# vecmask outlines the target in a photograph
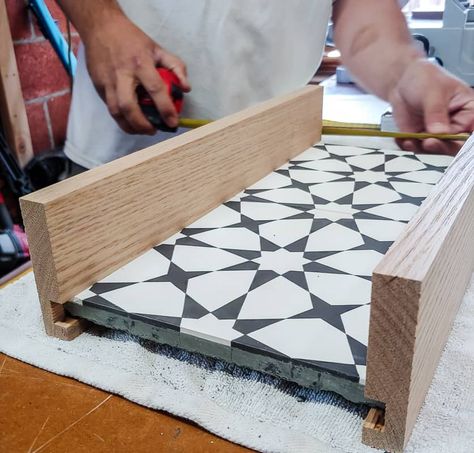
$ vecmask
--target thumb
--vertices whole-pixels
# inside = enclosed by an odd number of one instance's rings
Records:
[[[449,133],[451,130],[451,124],[449,112],[449,103],[442,92],[442,88],[440,87],[429,91],[424,101],[423,109],[425,130],[434,134]]]

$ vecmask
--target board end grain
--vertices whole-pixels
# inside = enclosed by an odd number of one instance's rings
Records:
[[[31,201],[26,197],[20,199],[21,211],[29,246],[34,272],[35,280],[39,296],[41,300],[53,300],[57,299],[59,288],[53,250],[52,247],[50,233],[47,222],[46,205],[37,202]]]

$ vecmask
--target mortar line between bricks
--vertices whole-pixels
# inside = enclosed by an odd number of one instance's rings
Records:
[[[27,38],[15,40],[13,42],[14,45],[23,45],[39,43],[46,41],[46,39],[41,35],[42,36]]]
[[[37,36],[32,34],[32,37],[13,40],[13,44],[16,45],[23,45],[39,43],[46,41],[46,38],[42,35]],[[71,38],[80,38],[80,35],[76,32],[71,32]],[[67,35],[63,33],[63,37],[67,40]]]
[[[31,99],[25,101],[25,105],[37,104],[46,102],[51,99],[65,95],[70,93],[70,89],[66,87],[66,89],[52,93],[47,94],[47,95]]]
[[[35,16],[29,7],[28,9],[28,20],[30,21],[31,29],[31,36],[34,38],[36,38],[35,22],[36,20]],[[28,8],[28,1],[24,1],[27,6]],[[43,33],[41,33],[41,36],[43,36]]]
[[[27,10],[28,21],[30,26],[30,36],[34,38],[36,38],[35,28],[34,24],[34,20],[32,11],[31,11],[29,7]],[[27,5],[27,2],[25,2],[25,5]]]

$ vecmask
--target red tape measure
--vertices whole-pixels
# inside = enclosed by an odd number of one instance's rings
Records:
[[[176,132],[177,128],[170,128],[163,120],[153,101],[153,100],[143,86],[139,86],[137,89],[138,102],[142,111],[151,124],[159,130],[169,132]],[[182,111],[184,100],[184,93],[179,80],[175,73],[170,70],[163,68],[156,68],[157,72],[167,87],[168,92],[179,115]]]

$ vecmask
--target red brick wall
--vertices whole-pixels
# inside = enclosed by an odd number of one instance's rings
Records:
[[[49,42],[43,36],[36,24],[36,20],[26,5],[26,0],[5,0],[13,39],[23,94],[35,153],[51,150],[62,146],[66,137],[67,118],[70,102],[70,80],[58,57]],[[46,0],[47,5],[53,17],[58,23],[62,32],[66,37],[66,20],[63,13],[54,0]],[[74,48],[78,46],[79,38],[77,32],[72,28]]]

